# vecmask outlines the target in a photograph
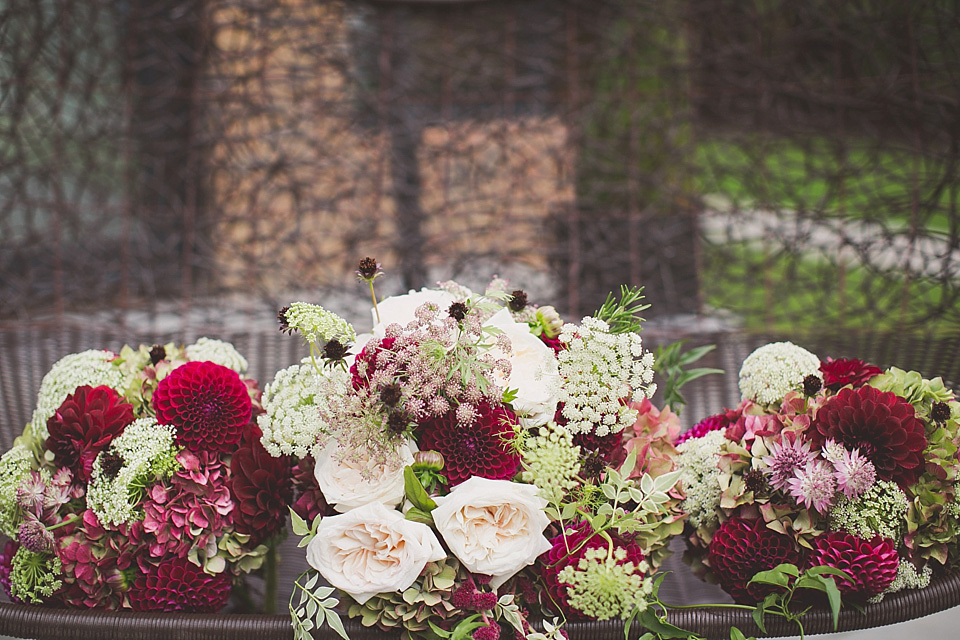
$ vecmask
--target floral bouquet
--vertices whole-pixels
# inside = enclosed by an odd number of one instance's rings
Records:
[[[891,368],[886,371],[857,359],[820,360],[817,356],[791,343],[782,341],[759,348],[744,361],[738,378],[743,401],[737,407],[703,421],[681,437],[678,446],[691,558],[700,571],[718,582],[738,603],[758,603],[768,598],[778,585],[750,579],[754,574],[788,564],[801,568],[831,567],[847,573],[835,581],[845,600],[875,601],[896,590],[926,586],[933,574],[957,563],[960,510],[957,499],[960,404],[939,378],[927,380],[918,373]]]
[[[248,362],[229,343],[203,338],[184,348],[172,344],[123,348],[119,354],[95,349],[61,358],[43,378],[32,420],[10,450],[0,457],[0,531],[9,537],[0,560],[0,581],[15,602],[84,608],[131,609],[139,611],[215,612],[224,607],[239,577],[261,566],[282,534],[293,485],[289,458],[266,455],[255,418],[261,412],[257,382],[244,376]]]
[[[357,275],[371,286],[374,325],[371,334],[357,336],[351,324],[317,305],[298,302],[279,311],[281,329],[300,334],[310,344],[310,358],[279,372],[263,393],[265,413],[258,418],[265,448],[273,455],[295,457],[301,470],[313,467],[313,477],[300,473],[292,523],[312,569],[299,578],[289,606],[297,638],[309,638],[310,630],[325,623],[346,637],[340,614],[411,637],[497,639],[504,624],[522,637],[534,632],[527,617],[545,618],[545,634],[559,633],[560,619],[630,618],[645,610],[656,594],[653,574],[665,554],[666,539],[683,531],[672,444],[681,427],[674,413],[652,406],[654,360],[639,338],[640,291],[626,289],[581,323],[564,323],[552,307],[533,307],[525,294],[497,278],[480,294],[452,282],[378,302],[372,288],[380,265],[365,258]]]

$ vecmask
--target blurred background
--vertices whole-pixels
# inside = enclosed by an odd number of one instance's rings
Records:
[[[376,256],[388,274],[377,283],[381,297],[452,278],[480,290],[495,273],[572,319],[591,313],[621,284],[646,287],[649,345],[679,340],[719,346],[698,364],[728,371],[690,384],[686,425],[737,402],[736,373],[743,356],[770,339],[786,337],[826,357],[860,357],[960,383],[960,7],[947,1],[696,0],[1,0],[0,21],[0,444],[5,450],[29,418],[41,378],[53,362],[71,351],[210,336],[233,341],[263,384],[304,354],[301,343],[276,331],[276,309],[296,299],[318,302],[368,329],[368,297],[352,273],[360,257]]]

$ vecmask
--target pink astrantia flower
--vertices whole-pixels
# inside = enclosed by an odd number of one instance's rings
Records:
[[[793,478],[796,471],[803,468],[817,456],[811,449],[809,443],[800,441],[799,439],[784,438],[771,444],[771,455],[765,457],[763,461],[768,467],[765,471],[772,487],[782,490],[788,489],[788,482]]]
[[[795,470],[794,477],[788,480],[788,485],[790,493],[798,502],[802,502],[806,508],[813,508],[820,513],[824,513],[831,505],[836,489],[833,466],[821,459],[808,461],[804,467]]]
[[[834,466],[837,489],[843,492],[848,499],[855,499],[871,488],[876,480],[876,473],[874,465],[856,449],[850,451],[840,445],[835,445],[836,454],[832,456],[824,455]],[[825,446],[825,454],[831,447]],[[833,441],[828,441],[828,445]]]

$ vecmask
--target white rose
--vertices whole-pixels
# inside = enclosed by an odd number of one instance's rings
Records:
[[[435,526],[451,551],[471,572],[491,576],[491,586],[496,589],[522,568],[531,564],[552,546],[543,534],[550,521],[543,510],[547,505],[547,501],[538,496],[536,486],[474,476],[452,489],[448,496],[435,498],[438,505],[432,512]]]
[[[371,308],[374,323],[373,332],[375,338],[383,338],[385,334],[385,328],[392,323],[396,323],[404,327],[416,318],[416,311],[419,307],[428,302],[434,303],[442,310],[448,309],[450,305],[459,299],[445,290],[430,289],[424,288],[420,292],[412,290],[407,294],[389,297],[378,303],[377,308],[381,322],[377,323],[377,312]]]
[[[375,501],[344,514],[324,518],[319,525],[315,536],[307,546],[307,562],[332,585],[348,593],[361,604],[377,594],[404,590],[414,583],[427,563],[445,559],[446,554],[433,532],[427,525],[407,520],[398,512]]]
[[[540,425],[553,419],[556,411],[561,381],[559,371],[558,363],[553,350],[531,333],[527,324],[516,322],[507,310],[502,310],[490,318],[485,324],[501,329],[510,340],[512,348],[512,354],[509,359],[511,364],[511,373],[508,379],[502,382],[508,388],[517,390],[517,397],[512,403],[514,410],[520,414],[522,425],[528,428]]]
[[[362,451],[345,453],[336,441],[328,442],[316,457],[315,477],[326,500],[339,512],[343,513],[372,502],[378,502],[392,507],[398,505],[404,498],[404,467],[414,463],[413,453],[405,443],[397,447],[395,459],[385,464],[377,464]]]

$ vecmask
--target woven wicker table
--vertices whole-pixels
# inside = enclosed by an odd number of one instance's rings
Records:
[[[0,602],[0,634],[43,640],[285,640],[293,636],[287,615],[212,615],[61,610]],[[960,604],[960,574],[951,574],[936,580],[926,589],[901,592],[888,597],[882,603],[867,606],[863,613],[853,609],[844,609],[840,614],[839,631],[871,628],[902,622],[935,613]],[[761,635],[748,612],[701,609],[673,611],[669,617],[674,624],[712,639],[728,639],[730,626],[736,626],[747,634]],[[622,624],[617,621],[568,623],[567,628],[572,640],[619,640],[624,637]],[[832,632],[831,616],[827,610],[813,610],[803,618],[804,629],[812,635]],[[351,621],[345,625],[352,640],[384,640],[395,637],[375,629],[367,629]],[[797,627],[777,619],[769,619],[766,632],[772,636],[796,635]],[[331,640],[339,636],[325,628],[315,633],[315,637]],[[640,628],[631,631],[631,639],[640,636]]]

